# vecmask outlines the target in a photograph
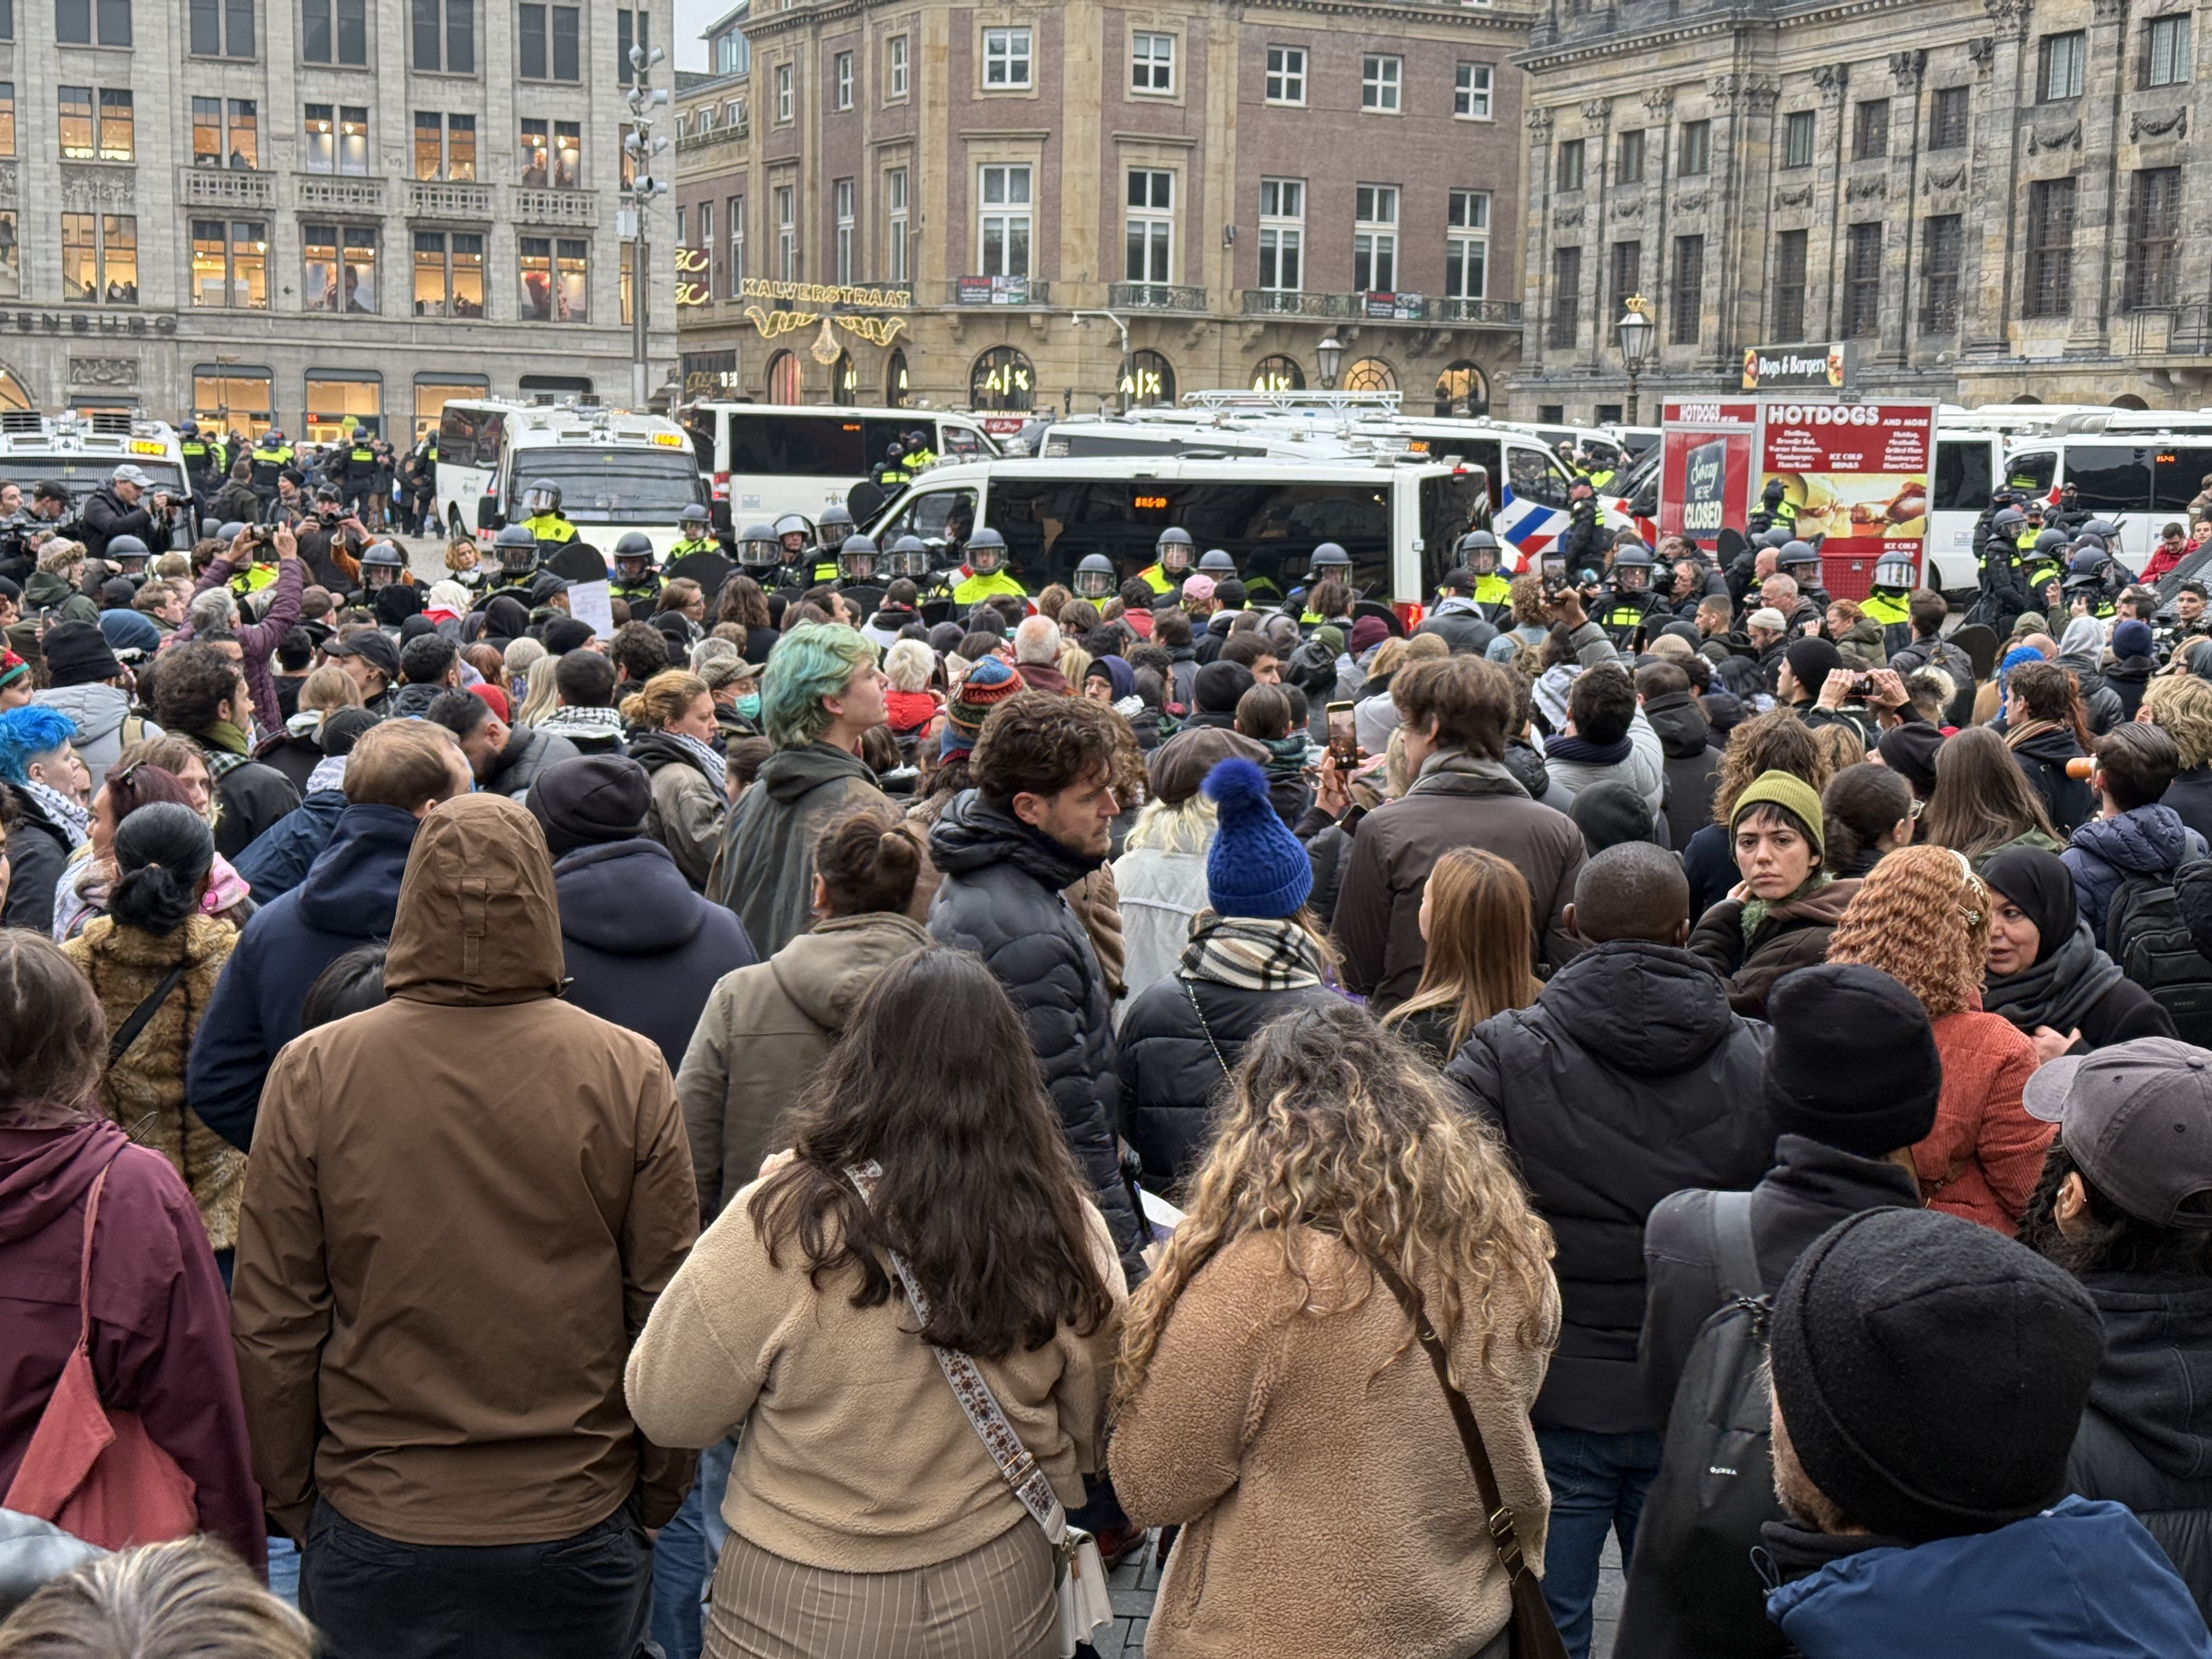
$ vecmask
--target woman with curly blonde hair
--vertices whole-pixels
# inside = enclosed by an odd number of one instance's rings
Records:
[[[1935,1129],[1911,1152],[1925,1204],[2012,1235],[2033,1191],[2055,1127],[2026,1114],[2021,1091],[2039,1063],[2033,1042],[2011,1022],[1982,1009],[1980,995],[1994,909],[1994,897],[1961,853],[1942,847],[1916,847],[1887,854],[1864,879],[1830,940],[1828,961],[1863,963],[1887,972],[1915,994],[1930,1018],[1943,1073]]]
[[[1121,1505],[1139,1524],[1182,1523],[1147,1632],[1147,1651],[1163,1659],[1267,1652],[1477,1654],[1501,1638],[1510,1614],[1510,1587],[1439,1382],[1376,1262],[1414,1288],[1449,1353],[1455,1383],[1471,1406],[1525,1557],[1541,1559],[1550,1501],[1528,1417],[1560,1319],[1548,1231],[1531,1209],[1504,1149],[1414,1054],[1349,1004],[1300,1010],[1252,1036],[1232,1077],[1214,1142],[1193,1180],[1189,1213],[1128,1310],[1109,1462]],[[1316,1526],[1328,1532],[1336,1557],[1360,1563],[1358,1595],[1311,1568]]]

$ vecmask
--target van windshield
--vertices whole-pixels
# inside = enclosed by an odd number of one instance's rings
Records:
[[[87,498],[107,483],[120,460],[100,456],[0,456],[0,482],[12,482],[21,486],[27,501],[36,483],[50,482],[62,485],[69,493],[71,512],[81,509]],[[180,496],[185,494],[181,470],[173,464],[133,457],[130,459],[150,480],[146,497],[162,490]]]
[[[514,454],[508,492],[508,514],[520,518],[521,493],[538,479],[550,480],[562,489],[562,511],[574,522],[672,522],[684,506],[705,503],[705,490],[693,456],[688,449],[649,449],[568,446],[522,450]]]

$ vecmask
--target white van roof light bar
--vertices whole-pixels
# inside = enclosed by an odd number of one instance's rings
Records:
[[[1245,410],[1289,413],[1326,410],[1343,416],[1353,412],[1396,414],[1401,404],[1401,393],[1395,390],[1366,392],[1311,390],[1264,392],[1245,389],[1214,389],[1185,392],[1180,400],[1185,406],[1216,411]]]

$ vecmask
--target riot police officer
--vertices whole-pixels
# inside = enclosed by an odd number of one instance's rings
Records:
[[[986,526],[975,529],[967,539],[965,569],[969,574],[953,587],[951,597],[956,605],[966,609],[999,596],[1028,597],[1020,582],[1006,568],[1009,550],[1000,532]]]
[[[787,514],[775,520],[773,528],[781,550],[781,562],[787,575],[802,587],[835,580],[835,560],[817,561],[811,538],[811,526],[803,514]]]
[[[1605,629],[1618,651],[1627,652],[1635,647],[1648,615],[1655,610],[1664,611],[1668,609],[1650,588],[1655,560],[1650,550],[1638,542],[1627,541],[1615,547],[1608,587],[1601,592],[1592,611],[1592,618]]]
[[[1510,580],[1499,573],[1502,550],[1495,535],[1487,530],[1474,530],[1462,537],[1455,550],[1459,564],[1471,571],[1475,581],[1469,597],[1485,619],[1495,625],[1503,625],[1510,614]]]
[[[1333,578],[1344,583],[1350,591],[1352,562],[1347,551],[1339,544],[1325,541],[1316,547],[1310,557],[1306,580],[1294,590],[1284,607],[1285,613],[1296,615],[1303,629],[1310,629],[1334,619],[1315,613],[1307,605],[1308,596],[1323,581]]]
[[[2040,595],[2052,580],[2063,579],[2070,574],[2069,539],[2065,533],[2053,527],[2035,532],[2023,563],[2026,581],[2031,596]]]
[[[654,566],[653,545],[647,535],[633,530],[620,536],[613,549],[615,575],[611,588],[612,597],[623,600],[634,619],[642,620],[650,614],[665,582]]]
[[[494,537],[491,551],[497,568],[497,585],[484,595],[484,601],[503,595],[515,599],[527,610],[531,605],[531,584],[539,568],[540,555],[538,541],[524,523],[513,523],[501,526]]]
[[[143,586],[147,575],[147,566],[150,553],[146,543],[137,536],[125,533],[112,536],[108,539],[103,557],[118,566],[118,574],[131,582],[134,588]]]
[[[1596,583],[1601,579],[1605,556],[1605,537],[1600,525],[1595,493],[1587,479],[1577,477],[1570,489],[1569,526],[1558,544],[1571,581],[1579,586]]]
[[[424,608],[421,592],[407,577],[405,557],[391,540],[380,538],[363,550],[359,561],[363,586],[349,597],[349,605],[371,607],[380,627],[396,629]]]
[[[711,532],[711,516],[707,507],[695,502],[685,506],[678,515],[679,536],[670,550],[669,558],[672,562],[690,554],[717,550],[719,546]]]
[[[357,428],[349,444],[344,447],[340,472],[347,509],[357,515],[374,513],[378,501],[377,478],[384,463],[369,434]]]
[[[1778,550],[1777,571],[1790,577],[1798,586],[1801,600],[1810,604],[1824,617],[1831,599],[1822,583],[1822,573],[1819,553],[1809,543],[1792,538]]]
[[[869,478],[887,497],[911,481],[912,474],[903,463],[904,447],[901,443],[895,441],[887,446],[883,459],[872,471]]]
[[[1913,640],[1910,617],[1910,596],[1917,582],[1913,556],[1900,550],[1884,550],[1876,560],[1870,593],[1862,604],[1863,613],[1881,628],[1884,660],[1905,648]]]
[[[763,521],[747,526],[738,541],[738,564],[744,573],[765,589],[773,589],[779,586],[783,561],[781,544],[773,526]]]
[[[1184,579],[1190,574],[1195,555],[1194,540],[1189,532],[1178,526],[1170,526],[1162,532],[1156,545],[1156,562],[1138,574],[1157,594],[1164,595],[1178,592]]]
[[[1198,573],[1210,577],[1218,584],[1221,580],[1236,578],[1238,573],[1234,559],[1225,550],[1210,549],[1199,558],[1197,567]]]
[[[933,572],[933,560],[927,544],[917,536],[908,535],[897,538],[890,547],[878,555],[884,574],[891,580],[905,579],[915,582],[918,592],[930,587],[934,575],[944,586],[942,578],[950,573]]]
[[[179,448],[189,483],[195,496],[204,501],[211,495],[222,470],[222,452],[219,444],[212,445],[201,434],[196,422],[186,422],[179,433]]]
[[[1747,527],[1754,534],[1772,528],[1780,528],[1794,535],[1798,510],[1787,498],[1785,485],[1780,477],[1768,479],[1762,491],[1759,507],[1747,518]]]
[[[250,452],[251,474],[250,487],[262,503],[264,520],[278,492],[278,477],[294,464],[295,453],[281,429],[271,426]]]
[[[1103,554],[1092,553],[1079,561],[1073,575],[1071,586],[1076,597],[1097,604],[1112,596],[1118,589],[1119,583],[1111,561]]]
[[[2085,613],[2100,620],[2108,620],[2115,615],[2122,580],[2117,567],[2100,538],[2084,534],[2076,540],[2062,587],[2069,611],[2079,602],[2086,606]]]
[[[559,485],[550,478],[533,479],[525,489],[520,503],[525,514],[521,526],[528,531],[535,541],[555,547],[574,539],[578,532],[561,510],[562,496]]]
[[[841,504],[833,504],[825,508],[816,522],[817,543],[823,551],[834,556],[840,550],[844,541],[855,532],[857,527],[849,509]]]

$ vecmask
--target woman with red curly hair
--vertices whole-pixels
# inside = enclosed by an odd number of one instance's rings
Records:
[[[1982,1010],[1980,990],[1992,921],[1994,897],[1962,854],[1942,847],[1917,847],[1889,854],[1865,878],[1831,938],[1828,961],[1868,964],[1891,975],[1919,998],[1931,1021],[1943,1074],[1935,1130],[1910,1151],[1924,1203],[2011,1236],[2034,1188],[2055,1127],[2026,1114],[2021,1091],[2039,1063],[2033,1042],[2008,1021]]]

